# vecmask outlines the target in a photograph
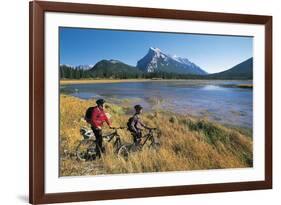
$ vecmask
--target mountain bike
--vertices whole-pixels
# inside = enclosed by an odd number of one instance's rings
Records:
[[[155,128],[149,128],[148,131],[148,133],[143,136],[142,135],[141,142],[137,144],[135,143],[128,144],[124,144],[119,148],[117,153],[119,158],[120,157],[127,159],[129,157],[130,153],[134,152],[141,151],[146,144],[149,148],[151,148],[157,150],[160,148],[160,143],[158,139],[159,139],[160,135],[161,134],[159,129]]]
[[[80,129],[80,133],[83,137],[83,139],[81,140],[76,148],[76,155],[78,160],[84,161],[95,160],[97,156],[98,150],[100,154],[101,152],[100,147],[96,147],[96,142],[94,134],[90,129],[84,127]],[[118,130],[123,129],[125,129],[125,127],[117,127],[113,128],[110,128],[114,130],[112,133],[104,135],[103,137],[104,141],[109,143],[113,141],[113,146],[116,153],[119,150],[122,145],[121,139]]]

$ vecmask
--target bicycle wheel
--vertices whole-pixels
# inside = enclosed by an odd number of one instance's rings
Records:
[[[118,156],[119,157],[127,159],[129,156],[129,152],[128,145],[122,145],[118,150],[117,154]]]
[[[94,140],[84,139],[79,144],[76,149],[76,155],[79,160],[83,161],[94,160],[96,157],[96,145]]]
[[[151,138],[151,142],[149,146],[149,147],[156,150],[159,150],[160,146],[160,142],[156,139],[153,137]]]
[[[157,150],[161,149],[160,148],[160,144],[161,143],[157,142],[158,143],[154,142],[150,144],[150,148]]]
[[[122,144],[121,140],[119,136],[118,135],[113,145],[115,149],[115,152],[119,150],[122,145]]]

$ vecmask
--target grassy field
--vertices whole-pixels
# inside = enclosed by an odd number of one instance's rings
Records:
[[[237,86],[237,87],[244,88],[251,88],[252,90],[253,86],[252,84],[240,84],[238,85]]]
[[[83,100],[66,95],[61,94],[60,99],[60,176],[75,176],[105,174],[135,173],[144,172],[176,171],[231,168],[253,167],[253,146],[252,137],[250,133],[240,129],[226,127],[204,119],[199,119],[186,116],[177,115],[159,110],[152,113],[146,113],[144,110],[143,121],[151,127],[156,127],[160,129],[162,133],[160,139],[161,146],[158,151],[146,148],[140,152],[136,152],[130,156],[128,160],[119,159],[113,152],[113,148],[111,143],[105,144],[107,152],[103,158],[93,161],[84,162],[75,160],[75,157],[70,157],[74,153],[77,145],[82,138],[79,132],[80,127],[89,125],[83,119],[85,110],[90,106],[94,105],[95,100]],[[127,121],[133,110],[125,104],[123,107],[107,103],[106,108],[107,112],[110,113],[113,126],[125,126]],[[119,132],[123,142],[132,142],[132,138],[127,130],[122,130]],[[110,131],[105,129],[105,133]]]

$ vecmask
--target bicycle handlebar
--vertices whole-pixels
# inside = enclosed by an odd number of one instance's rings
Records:
[[[126,129],[126,127],[112,127],[109,129],[115,129],[113,130],[122,129]]]
[[[148,130],[157,130],[159,128],[148,128]]]

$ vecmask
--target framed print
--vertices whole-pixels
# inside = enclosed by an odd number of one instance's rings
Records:
[[[30,5],[30,180],[30,203],[34,204],[174,195],[264,189],[272,189],[272,16],[267,16],[160,9],[33,1]]]

